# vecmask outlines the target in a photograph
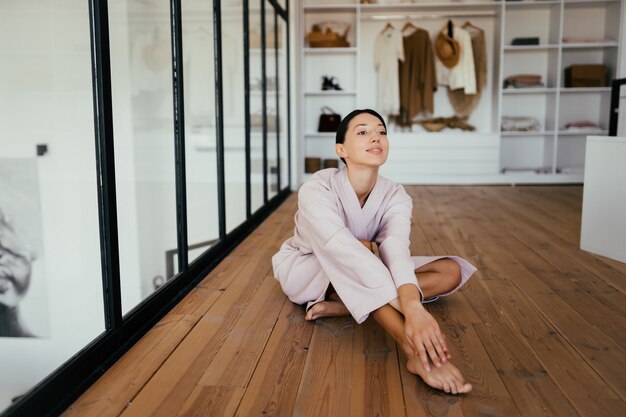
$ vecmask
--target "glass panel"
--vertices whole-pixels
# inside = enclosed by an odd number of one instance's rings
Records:
[[[267,176],[268,198],[270,199],[277,194],[278,189],[277,144],[278,137],[277,132],[277,77],[276,55],[277,51],[276,47],[275,28],[275,12],[273,7],[270,2],[266,0],[265,5],[265,21],[266,43],[265,58],[266,56],[266,86],[267,108],[266,116],[267,128],[267,157],[268,161],[267,170]]]
[[[138,0],[117,0],[109,3],[109,9],[116,176],[119,233],[122,310],[124,315],[154,291],[177,271],[168,262],[177,246],[172,94],[171,47],[169,20],[169,4],[167,0],[152,1],[149,6]]]
[[[251,209],[253,213],[264,204],[263,188],[263,118],[262,98],[263,84],[261,38],[261,20],[260,5],[262,0],[249,0],[249,36],[250,48],[249,52],[250,66],[250,99],[251,149]]]
[[[279,63],[278,64],[278,89],[279,99],[278,103],[279,125],[279,134],[280,156],[279,160],[280,170],[280,189],[283,189],[289,185],[288,166],[288,122],[289,110],[287,104],[287,84],[288,78],[286,36],[286,25],[283,19],[279,17],[278,22],[279,45],[277,50]]]
[[[212,13],[213,4],[211,0],[200,2],[182,2],[184,75],[186,148],[187,202],[188,241],[189,245],[188,261],[191,262],[209,248],[219,237],[217,173],[215,97],[214,34]]]
[[[226,232],[230,231],[246,220],[246,201],[245,112],[244,63],[243,38],[243,6],[241,4],[222,8],[222,64],[224,97],[223,101],[225,162],[226,210]]]
[[[2,1],[0,5],[0,165],[0,373],[0,412],[10,405],[13,398],[23,395],[46,376],[104,331],[104,324],[97,193],[88,6],[88,2],[64,2],[63,7],[57,7],[53,1]]]

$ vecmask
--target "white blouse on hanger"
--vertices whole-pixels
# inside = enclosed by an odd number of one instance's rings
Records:
[[[377,110],[381,113],[387,115],[395,115],[399,114],[400,101],[399,86],[399,70],[398,61],[404,61],[404,57],[403,40],[400,31],[390,26],[383,30],[377,37],[375,41],[374,52],[374,63],[375,69],[378,73]]]

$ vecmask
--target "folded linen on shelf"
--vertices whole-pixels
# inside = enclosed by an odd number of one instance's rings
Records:
[[[506,132],[527,131],[541,131],[541,126],[538,120],[534,117],[521,117],[503,116],[501,130]]]
[[[592,37],[585,37],[565,36],[567,37],[563,37],[563,42],[566,43],[606,43],[615,42],[615,39],[611,37],[596,38]]]
[[[594,122],[588,121],[576,121],[574,122],[570,122],[565,125],[565,130],[572,132],[581,132],[594,131],[601,130],[600,126]]]

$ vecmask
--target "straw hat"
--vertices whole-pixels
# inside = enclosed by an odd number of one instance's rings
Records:
[[[442,64],[448,68],[452,68],[459,62],[461,49],[459,43],[447,34],[447,30],[445,29],[440,31],[435,41],[435,52]]]

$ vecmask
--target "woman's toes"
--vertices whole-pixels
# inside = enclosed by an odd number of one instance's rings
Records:
[[[315,320],[320,312],[321,312],[322,306],[318,304],[317,304],[313,306],[309,310],[305,316],[305,320],[309,321],[314,320]]]
[[[451,392],[451,388],[449,383],[446,381],[444,381],[443,384],[443,388],[444,392],[449,393]]]
[[[459,393],[459,389],[456,383],[457,382],[453,380],[450,382],[451,392],[451,393],[456,395],[457,394]]]

